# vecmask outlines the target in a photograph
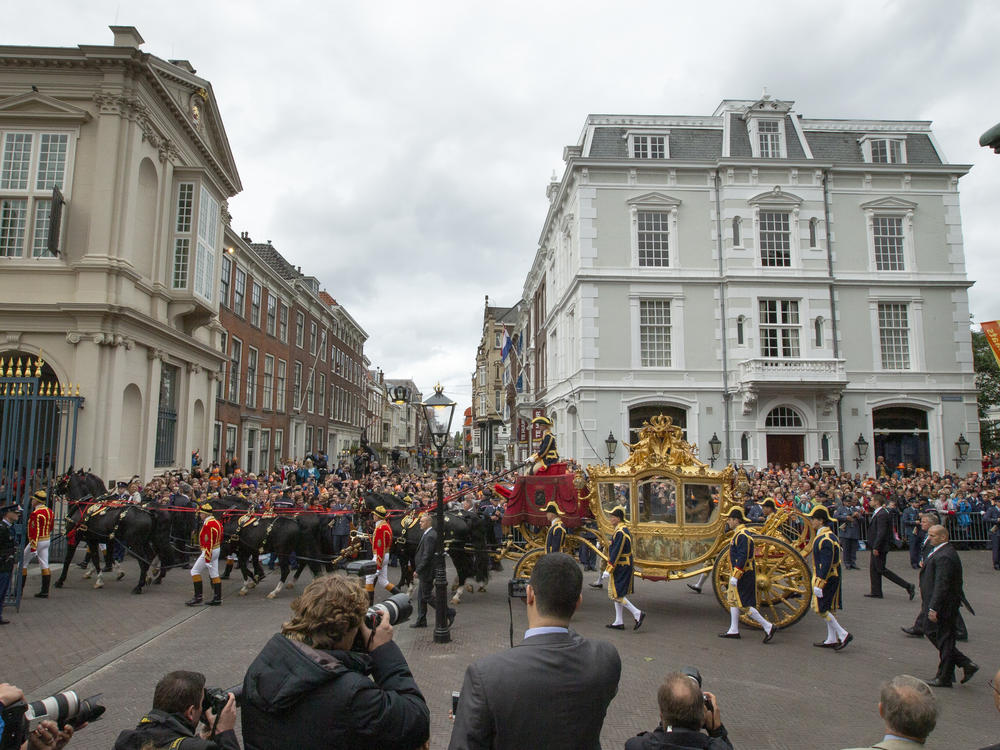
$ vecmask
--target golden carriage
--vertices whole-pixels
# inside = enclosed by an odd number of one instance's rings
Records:
[[[691,445],[682,439],[682,430],[661,414],[644,423],[637,443],[628,445],[630,458],[616,466],[592,465],[583,473],[518,478],[503,523],[513,531],[503,549],[503,555],[516,560],[515,577],[527,577],[544,551],[546,520],[540,509],[552,498],[559,503],[568,530],[563,549],[573,554],[582,544],[594,550],[605,562],[614,527],[609,511],[621,504],[626,510],[626,523],[632,535],[636,575],[647,580],[677,580],[708,573],[718,602],[724,609],[731,570],[727,546],[731,537],[724,515],[732,506],[743,504],[748,487],[745,475],[730,466],[716,471],[697,459]],[[767,619],[783,628],[795,623],[808,611],[812,597],[811,572],[804,558],[810,543],[810,528],[796,511],[780,508],[762,525],[754,526],[758,608]],[[749,617],[743,616],[745,625],[758,627]]]

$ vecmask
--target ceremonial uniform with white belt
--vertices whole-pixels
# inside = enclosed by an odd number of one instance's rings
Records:
[[[627,609],[635,620],[634,629],[638,630],[647,615],[634,606],[626,597],[633,591],[634,565],[631,534],[624,522],[626,512],[624,506],[616,506],[609,514],[617,520],[614,533],[609,549],[606,573],[609,577],[608,597],[614,602],[615,612],[615,621],[605,627],[620,630],[624,629],[623,609]]]
[[[543,416],[539,416],[532,419],[531,424],[543,426],[545,430],[540,440],[537,451],[530,458],[535,462],[530,473],[535,474],[546,473],[552,465],[560,461],[555,438],[551,432],[552,421],[548,418]]]
[[[561,511],[555,501],[549,501],[547,505],[543,508],[550,520],[550,525],[546,535],[545,546],[545,550],[546,554],[562,551],[562,546],[566,533],[566,529],[559,515],[561,515]]]
[[[812,546],[812,553],[814,565],[814,575],[812,581],[813,599],[812,608],[827,624],[827,637],[825,641],[812,644],[817,647],[842,650],[854,637],[839,624],[835,616],[835,611],[841,607],[841,546],[836,536],[827,524],[832,520],[829,511],[825,506],[818,505],[813,507],[807,515],[815,534]]]
[[[222,604],[221,587],[218,565],[223,532],[222,523],[211,514],[212,506],[206,503],[201,506],[198,512],[206,516],[199,534],[199,544],[201,553],[191,568],[191,573],[194,589],[194,597],[185,604],[189,606],[195,606],[203,602],[203,588],[201,572],[207,570],[212,584],[214,596],[207,604],[216,606]]]
[[[22,592],[26,582],[28,570],[28,565],[32,560],[37,558],[42,574],[41,588],[35,598],[47,598],[50,590],[51,575],[49,565],[49,553],[50,539],[54,524],[54,515],[52,510],[47,507],[47,493],[42,489],[32,495],[32,501],[33,509],[28,519],[27,530],[28,543],[23,552],[22,573]]]
[[[730,541],[729,556],[732,569],[726,596],[731,616],[730,629],[724,633],[719,633],[719,637],[737,639],[741,637],[739,630],[739,617],[744,610],[765,632],[764,643],[770,642],[778,628],[762,616],[756,607],[755,545],[752,534],[745,526],[748,520],[742,507],[736,505],[727,512],[727,526],[735,533]]]

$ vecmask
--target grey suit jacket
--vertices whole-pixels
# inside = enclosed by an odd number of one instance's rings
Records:
[[[437,531],[432,527],[422,532],[415,554],[414,567],[419,578],[429,581],[433,577],[434,569],[434,556],[437,540]]]
[[[489,748],[516,750],[543,748],[547,750],[599,750],[601,730],[608,706],[616,694],[621,672],[621,660],[615,647],[608,642],[587,640],[572,631],[533,636],[515,647],[480,659],[467,668],[448,750],[476,750]]]
[[[863,748],[852,748],[846,750],[925,750],[927,745],[904,739],[883,739],[883,740],[871,746]]]

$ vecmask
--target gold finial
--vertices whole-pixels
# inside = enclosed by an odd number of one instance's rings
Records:
[[[0,377],[3,377],[4,371],[4,366],[3,368],[4,361],[2,357],[0,357]]]
[[[12,367],[13,363],[13,356],[8,361],[7,366],[6,377],[13,377],[13,371]]]
[[[51,396],[52,394],[52,385],[51,381],[50,381],[45,384],[45,391],[44,395],[47,396]]]
[[[78,397],[80,396],[80,389],[79,384],[77,384],[75,390],[75,396]]]
[[[18,386],[18,390],[17,395],[20,396],[24,395],[23,392],[23,384],[19,383]]]
[[[18,357],[16,368],[14,373],[14,377],[18,378],[22,378],[22,362],[20,357]]]
[[[35,370],[34,377],[41,378],[42,366],[44,363],[41,357],[41,350],[39,350],[39,354],[36,358],[35,365]]]
[[[6,395],[6,393],[7,387],[5,383],[4,384],[0,384],[0,396],[2,396]]]
[[[66,385],[64,384],[58,384],[59,386],[60,393],[57,395],[65,396],[66,394]]]

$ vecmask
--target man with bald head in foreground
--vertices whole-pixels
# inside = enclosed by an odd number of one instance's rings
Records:
[[[919,750],[924,744],[936,725],[937,713],[936,700],[930,688],[923,681],[908,675],[899,675],[882,684],[878,708],[879,714],[885,722],[886,732],[882,740],[872,746],[864,748],[852,748],[851,750]]]
[[[995,707],[1000,711],[1000,671],[999,669],[990,684],[993,692],[992,693]],[[982,750],[1000,750],[1000,743],[997,743],[981,749]]]
[[[929,591],[925,634],[938,650],[940,658],[937,674],[928,683],[931,687],[950,688],[955,680],[955,667],[963,668],[962,684],[968,682],[979,668],[956,647],[956,630],[960,604],[964,601],[962,564],[957,552],[948,542],[948,532],[943,525],[933,525],[928,530],[930,551],[927,556],[921,578],[924,586]]]

